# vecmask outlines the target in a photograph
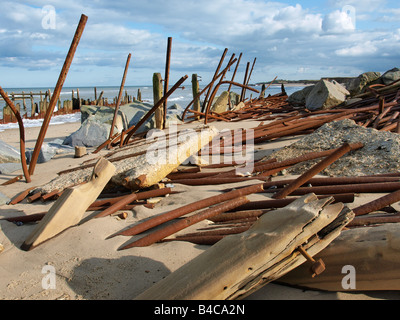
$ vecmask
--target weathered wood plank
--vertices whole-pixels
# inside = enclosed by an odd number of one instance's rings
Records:
[[[52,238],[68,228],[76,225],[82,220],[83,216],[87,209],[97,198],[115,172],[115,166],[103,158],[101,158],[94,167],[90,181],[82,185],[66,189],[53,205],[48,212],[38,224],[22,245],[21,249],[26,250],[30,250],[51,238]]]
[[[277,279],[304,262],[305,258],[296,250],[301,245],[311,256],[322,250],[335,238],[339,235],[343,227],[354,215],[352,211],[345,207],[342,203],[332,204],[333,198],[318,199],[314,194],[310,194],[296,200],[286,207],[265,214],[248,230],[242,233],[225,237],[210,248],[135,298],[138,299],[164,300],[197,299],[201,300],[222,299],[241,299],[269,282]]]

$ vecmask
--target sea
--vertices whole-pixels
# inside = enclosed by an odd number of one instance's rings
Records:
[[[112,103],[114,98],[118,97],[120,86],[108,86],[106,87],[63,87],[60,96],[61,104],[65,100],[71,100],[73,93],[75,98],[77,97],[77,89],[79,89],[79,95],[81,99],[86,99],[95,100],[95,92],[98,98],[103,91],[103,97],[108,99],[109,103]],[[168,107],[177,104],[184,110],[193,98],[191,85],[187,86],[183,86],[177,89],[167,100]],[[140,89],[142,101],[153,104],[153,90],[151,85],[144,85],[142,86],[125,86],[123,95],[127,94],[136,98]],[[81,121],[81,116],[79,112],[74,114],[53,116],[50,121],[50,125],[54,125]],[[53,92],[53,88],[39,88],[3,88],[6,93],[10,96],[12,92],[16,94],[23,92],[28,93],[32,92],[34,93],[45,92],[49,90]],[[30,120],[32,119],[23,119],[24,127],[39,127],[43,124],[43,119]],[[281,93],[281,85],[272,84],[266,91],[266,96]],[[16,101],[13,103],[20,103],[21,107],[21,114],[27,113],[29,116],[31,113],[31,103],[30,99],[26,99],[26,111],[22,107],[22,101]],[[284,86],[288,95],[303,88],[303,86],[289,84]],[[19,127],[17,123],[9,123],[7,124],[0,124],[0,131]],[[231,91],[240,94],[242,89],[237,86],[232,86]],[[246,97],[250,98],[252,94],[254,98],[259,94],[246,90]],[[2,119],[2,113],[5,102],[0,99],[0,119]],[[228,85],[220,85],[218,96],[222,91],[227,90]],[[40,100],[40,96],[34,96],[33,102],[37,104]],[[254,86],[255,89],[261,91],[261,86]],[[205,87],[200,86],[200,90]],[[204,93],[201,97],[204,98]]]

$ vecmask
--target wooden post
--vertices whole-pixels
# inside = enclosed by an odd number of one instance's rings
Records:
[[[154,105],[162,98],[163,94],[162,82],[162,78],[160,73],[154,73],[153,76],[153,101]],[[156,128],[159,129],[163,129],[163,124],[164,118],[163,114],[164,110],[162,105],[155,112],[155,118]]]
[[[5,107],[3,109],[3,121],[4,123],[8,123],[12,121],[12,111],[9,105],[6,103]]]
[[[138,88],[137,96],[137,100],[141,102],[142,101],[141,92],[140,88]]]
[[[79,90],[79,88],[77,88],[77,95],[79,110],[80,110],[82,105],[81,102]]]
[[[197,74],[192,74],[192,87],[193,99],[195,99],[193,104],[193,110],[196,111],[200,112],[201,111],[201,107],[200,100],[198,97],[196,100],[196,98],[198,95],[199,91],[199,87],[198,78]],[[201,117],[198,115],[195,116],[196,120],[197,120]]]
[[[164,91],[165,93],[168,92],[169,88],[169,83],[170,63],[171,49],[172,41],[172,37],[168,37],[167,49],[166,58],[165,78],[164,81]],[[163,129],[167,128],[166,127],[167,107],[167,99],[165,99],[163,106],[164,109],[163,114],[164,119],[163,120]]]
[[[23,109],[26,110],[26,109],[25,94],[23,90],[22,93],[22,97]]]
[[[31,115],[32,117],[35,113],[35,107],[34,103],[33,94],[31,91],[30,93],[31,109]]]
[[[98,88],[94,87],[94,99],[97,100],[97,89]]]

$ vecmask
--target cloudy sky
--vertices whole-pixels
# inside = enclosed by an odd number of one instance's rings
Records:
[[[5,88],[20,87],[53,87],[56,83],[81,15],[89,17],[64,86],[111,86],[120,84],[127,56],[132,54],[126,85],[150,85],[153,72],[164,74],[167,38],[172,37],[171,75],[170,83],[174,83],[182,76],[196,73],[202,76],[203,83],[208,83],[214,73],[224,49],[228,49],[226,64],[232,54],[243,54],[235,81],[242,82],[247,62],[256,61],[251,82],[269,81],[276,77],[283,79],[317,79],[327,76],[354,76],[367,71],[384,72],[394,67],[400,67],[400,5],[398,0],[338,0],[278,1],[274,2],[261,0],[148,0],[114,1],[98,0],[89,1],[75,0],[37,1],[1,0],[2,9],[0,13],[0,85]]]

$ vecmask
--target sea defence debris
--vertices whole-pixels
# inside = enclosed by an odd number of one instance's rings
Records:
[[[86,183],[82,185],[67,189],[53,205],[22,245],[21,249],[26,250],[30,250],[72,226],[76,225],[82,220],[83,216],[87,209],[97,198],[115,172],[115,166],[105,159],[100,159],[94,166],[90,180]]]
[[[249,83],[256,60],[247,63],[243,83],[234,80],[242,55],[232,54],[227,64],[223,66],[228,50],[224,50],[211,82],[200,91],[196,73],[192,76],[193,100],[184,110],[179,125],[166,121],[168,97],[189,78],[185,74],[169,89],[169,80],[172,38],[168,38],[164,80],[159,73],[154,75],[154,102],[141,115],[118,132],[114,132],[120,114],[123,88],[130,59],[128,55],[118,97],[114,107],[106,107],[112,117],[106,136],[94,146],[99,157],[60,171],[58,177],[40,186],[30,187],[10,200],[9,204],[55,201],[49,212],[2,218],[17,223],[37,223],[21,248],[30,250],[50,240],[71,227],[79,227],[83,217],[103,219],[117,215],[125,219],[128,210],[162,208],[161,198],[180,193],[199,189],[215,191],[213,186],[219,186],[218,191],[193,201],[183,197],[179,206],[165,212],[161,210],[148,211],[146,217],[137,216],[132,224],[107,236],[115,241],[125,237],[133,237],[117,249],[136,251],[137,247],[160,246],[173,251],[173,241],[184,241],[205,246],[203,253],[137,297],[141,299],[242,299],[270,281],[279,280],[287,283],[339,291],[337,266],[352,262],[358,269],[366,265],[373,270],[374,282],[368,283],[368,271],[361,271],[361,289],[398,290],[396,266],[381,257],[396,261],[399,213],[396,207],[399,201],[400,177],[398,171],[400,120],[400,81],[394,77],[398,71],[394,69],[383,78],[371,74],[377,83],[364,83],[363,77],[352,82],[349,97],[344,90],[338,100],[311,111],[306,106],[306,89],[298,96],[304,96],[304,104],[292,103],[283,85],[279,94],[266,96],[273,81],[259,91]],[[286,138],[298,140],[276,151],[268,149],[270,143]],[[69,53],[57,86],[59,90],[72,57]],[[71,49],[75,48],[85,20],[83,16]],[[324,78],[319,86],[342,88]],[[232,97],[230,90],[233,85],[239,87],[242,94]],[[381,262],[387,272],[381,277],[375,269]],[[230,128],[219,132],[213,124],[217,122]],[[228,90],[216,97],[222,85],[229,85]],[[156,118],[154,129],[146,124],[152,117]],[[46,130],[45,125],[37,142],[39,146]],[[231,80],[226,80],[228,71],[234,68]],[[248,151],[252,157],[234,157]],[[206,161],[207,157],[215,157],[219,162]],[[286,180],[288,173],[299,176]],[[21,174],[7,183],[24,178]],[[21,151],[24,139],[21,125]],[[367,248],[368,243],[373,244],[373,251]],[[88,112],[101,107],[85,108]],[[46,115],[47,120],[54,112],[50,111]],[[235,127],[250,129],[236,131]],[[79,156],[87,156],[84,150]]]
[[[204,252],[139,295],[135,299],[148,300],[172,300],[177,299],[212,300],[241,299],[268,283],[282,276],[322,250],[339,235],[343,227],[352,219],[353,213],[341,203],[331,204],[332,198],[319,200],[316,196],[311,194],[300,198],[284,208],[278,209],[262,216],[250,229],[239,234],[227,236]],[[312,272],[318,274],[323,271],[323,263],[314,261],[312,265]],[[307,259],[298,251],[300,246],[306,253]]]

